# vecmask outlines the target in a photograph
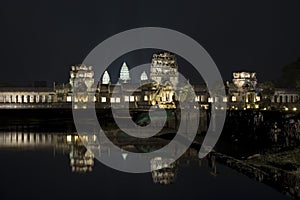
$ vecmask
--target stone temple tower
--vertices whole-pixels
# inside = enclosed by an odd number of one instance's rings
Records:
[[[171,53],[167,52],[165,52],[158,54],[154,54],[152,60],[150,71],[150,79],[151,79],[162,85],[171,84],[174,89],[176,89],[178,82],[178,67],[175,55]]]
[[[108,71],[105,71],[103,76],[102,79],[102,84],[110,84],[110,77]]]
[[[91,66],[80,65],[76,65],[71,67],[70,76],[70,80],[69,82],[72,88],[72,92],[74,92],[74,87],[76,87],[77,96],[74,97],[74,102],[89,102],[94,100],[93,96],[94,90],[94,74],[93,67]]]
[[[119,83],[126,83],[130,82],[131,79],[130,76],[129,70],[125,61],[122,65],[120,72],[119,81]]]

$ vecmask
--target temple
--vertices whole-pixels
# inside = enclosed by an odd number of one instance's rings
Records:
[[[115,84],[111,82],[109,71],[105,71],[100,81],[94,80],[94,72],[92,66],[87,66],[83,64],[72,66],[70,70],[70,78],[68,83],[58,84],[54,83],[52,87],[0,87],[0,109],[43,108],[71,108],[73,101],[75,109],[86,109],[86,102],[95,102],[96,108],[103,109],[109,108],[113,104],[121,108],[128,106],[134,109],[148,109],[152,106],[168,109],[176,109],[176,101],[198,102],[201,108],[205,109],[209,109],[212,103],[223,102],[227,102],[227,107],[217,107],[214,109],[231,109],[240,110],[253,109],[295,111],[299,110],[298,106],[300,91],[296,89],[274,88],[272,93],[268,93],[264,90],[263,83],[259,83],[255,72],[242,71],[233,73],[233,80],[224,82],[226,92],[226,96],[222,97],[215,97],[210,95],[204,83],[191,84],[188,82],[184,85],[179,86],[179,76],[177,60],[174,54],[168,52],[164,52],[153,55],[150,67],[150,75],[144,70],[140,75],[140,83],[132,82],[130,71],[125,61],[120,68],[118,81]]]

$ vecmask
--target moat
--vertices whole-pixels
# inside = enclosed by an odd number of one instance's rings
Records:
[[[0,131],[0,141],[1,155],[3,162],[1,173],[2,180],[9,182],[1,187],[3,197],[10,199],[29,197],[36,199],[47,191],[58,190],[64,190],[59,197],[52,193],[52,199],[68,198],[77,199],[101,195],[96,192],[98,187],[113,187],[128,191],[132,187],[142,182],[147,186],[147,190],[157,191],[158,199],[162,199],[165,194],[161,191],[166,190],[176,199],[177,195],[186,197],[197,192],[202,197],[220,198],[219,194],[212,192],[216,190],[226,197],[235,199],[246,198],[252,199],[264,197],[278,199],[299,198],[299,154],[300,148],[298,140],[298,117],[296,113],[292,113],[247,111],[229,111],[223,132],[213,151],[203,159],[198,159],[198,152],[206,131],[200,130],[189,150],[171,167],[164,171],[158,169],[152,173],[133,175],[128,180],[129,174],[115,171],[98,162],[90,152],[82,144],[75,130],[72,118],[72,112],[68,109],[53,109],[49,110],[41,109],[28,112],[27,110],[1,110]],[[97,117],[105,129],[107,134],[114,143],[125,149],[135,152],[146,152],[163,146],[174,137],[170,127],[166,127],[165,132],[142,142],[130,138],[115,127],[108,117],[110,113],[102,114]],[[112,152],[104,147],[97,147],[101,156],[109,156]],[[127,194],[142,196],[142,192],[146,186],[141,187],[141,191],[133,191]],[[12,192],[13,185],[17,185],[21,192],[16,193]],[[136,114],[136,119],[144,115]],[[104,198],[110,195],[103,193]],[[175,187],[179,189],[174,193]],[[152,199],[149,195],[147,198]]]

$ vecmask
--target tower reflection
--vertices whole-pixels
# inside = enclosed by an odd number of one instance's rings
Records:
[[[90,150],[86,149],[84,145],[80,142],[74,142],[70,147],[70,151],[69,155],[70,159],[70,165],[73,172],[84,173],[88,171],[92,171],[92,167],[94,166],[94,155]]]
[[[175,160],[174,160],[170,158],[155,157],[157,158],[153,158],[150,163],[151,164],[152,178],[154,183],[164,184],[165,185],[170,184],[175,182],[176,180],[177,173],[176,164]],[[170,164],[168,163],[173,162]]]
[[[69,157],[69,162],[70,168],[73,173],[78,173],[80,174],[92,172],[95,164],[95,152],[100,156],[110,156],[110,146],[100,145],[99,138],[95,135],[83,135],[79,136],[76,132],[68,133],[54,132],[45,133],[26,131],[13,131],[0,132],[0,149],[23,150],[34,149],[32,150],[47,149],[53,151],[53,156],[60,153]],[[191,162],[195,162],[199,166],[203,164],[203,160],[199,160],[197,156],[197,150],[191,148],[177,161],[164,157],[156,157],[151,160],[149,164],[151,171],[152,178],[154,183],[165,185],[171,184],[175,182],[177,177],[178,169],[180,167],[188,166]],[[153,149],[157,148],[163,144],[158,140],[142,144],[140,143],[134,144],[130,141],[132,145],[129,145],[125,142],[115,140],[115,143],[119,143],[122,148],[132,151],[133,147],[136,149]],[[207,166],[211,166],[212,170],[212,174],[216,174],[216,166],[215,161],[212,156],[208,156]]]

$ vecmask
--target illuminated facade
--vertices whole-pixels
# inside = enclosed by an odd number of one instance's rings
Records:
[[[105,71],[103,76],[102,79],[102,84],[110,84],[111,82],[110,81],[110,77],[108,72],[106,71]]]
[[[145,71],[141,74],[140,80],[141,78],[141,81],[147,81],[148,79],[148,77]]]
[[[252,72],[234,72],[233,75],[232,83],[227,83],[228,91],[228,104],[232,107],[237,109],[241,109],[258,108],[258,106],[257,102],[261,101],[259,95],[258,97],[257,88],[257,82],[256,73]]]
[[[94,75],[93,66],[77,65],[71,67],[70,75],[70,79],[69,83],[71,87],[71,92],[77,95],[68,95],[68,97],[67,101],[70,102],[74,101],[76,103],[93,102],[94,100],[94,93],[96,86],[94,80]],[[76,93],[74,93],[74,88],[76,88]]]
[[[165,53],[155,54],[153,56],[152,61],[150,69],[150,79],[155,81],[158,84],[163,85],[167,85],[172,86],[175,90],[178,84],[178,77],[179,79],[178,72],[178,67],[175,55],[168,52],[163,52]]]
[[[15,88],[7,87],[4,87],[0,88],[0,103],[8,104],[29,103],[27,104],[34,103],[47,103],[56,102],[57,100],[57,96],[55,91],[54,88],[46,87],[39,87],[35,88],[31,87],[13,87]]]
[[[131,78],[130,77],[129,70],[125,61],[122,66],[120,71],[119,82],[121,83],[125,83],[130,82]]]
[[[133,83],[131,80],[130,72],[125,61],[120,68],[120,72],[117,84],[111,83],[109,72],[105,71],[100,82],[94,80],[93,66],[77,65],[71,67],[69,83],[58,84],[54,82],[53,87],[4,87],[0,88],[0,108],[4,109],[19,108],[71,108],[72,102],[74,102],[74,108],[83,109],[87,108],[87,102],[95,102],[96,108],[103,109],[108,108],[113,104],[122,108],[129,107],[135,109],[147,109],[153,106],[169,109],[176,109],[176,101],[198,102],[203,109],[209,109],[211,103],[226,102],[228,108],[220,107],[216,107],[216,109],[233,109],[237,110],[252,109],[270,109],[272,108],[300,110],[296,105],[299,101],[300,97],[300,90],[280,89],[276,88],[270,99],[270,106],[266,106],[260,102],[266,97],[261,96],[261,92],[255,72],[234,72],[232,82],[227,81],[225,85],[226,92],[226,96],[222,97],[218,97],[210,96],[208,92],[205,84],[187,84],[179,88],[178,83],[178,66],[175,55],[165,51],[164,53],[154,54],[151,63],[149,77],[145,70],[140,74],[140,83]],[[287,103],[294,105],[288,107]],[[195,93],[190,93],[192,89]],[[73,92],[76,87],[76,93]]]

